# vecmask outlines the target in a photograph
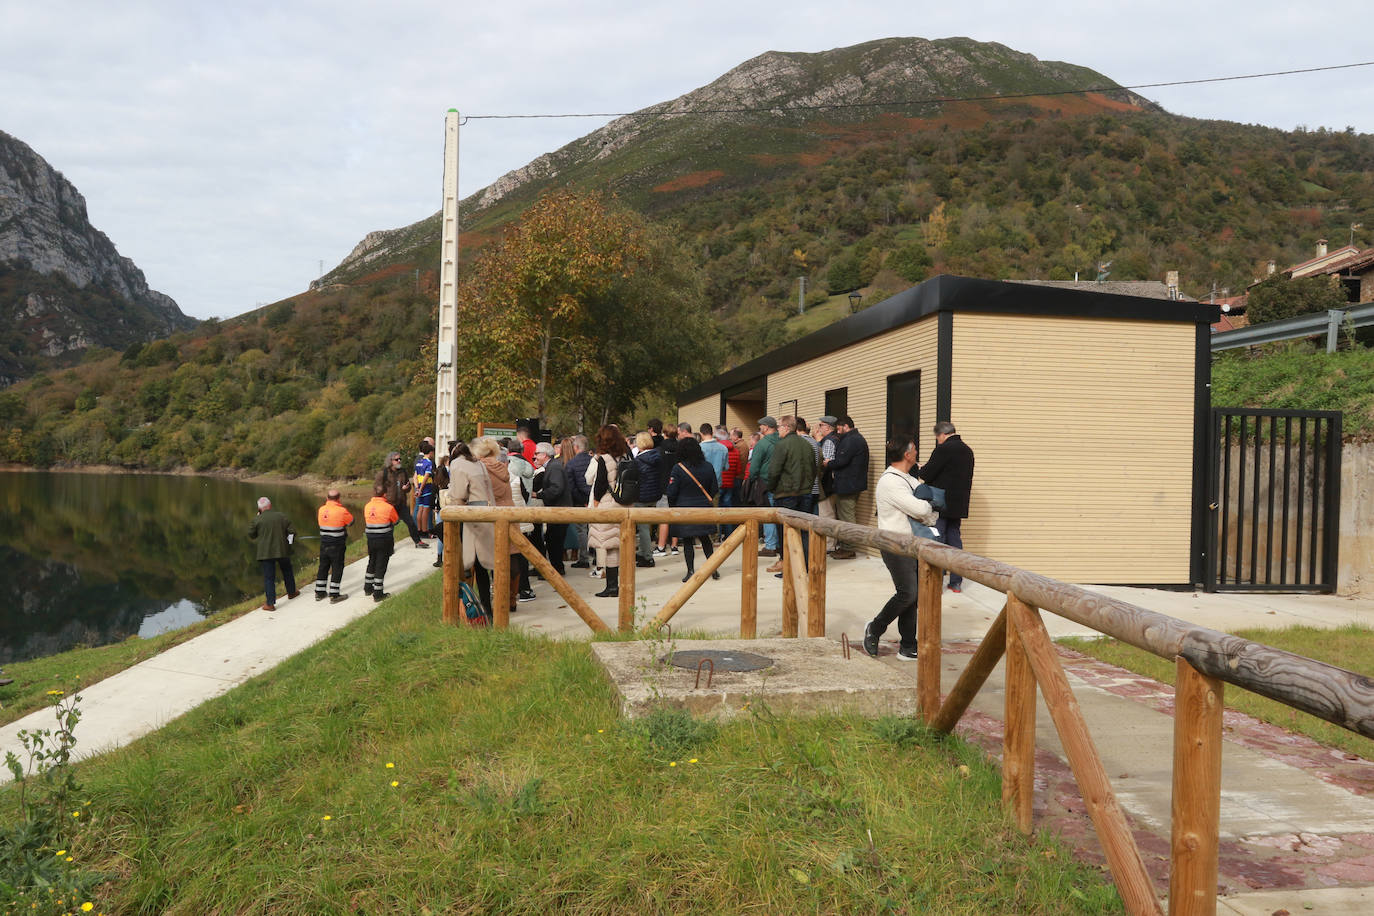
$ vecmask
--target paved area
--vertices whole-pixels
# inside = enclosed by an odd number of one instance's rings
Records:
[[[1331,914],[1374,912],[1374,766],[1228,712],[1223,762],[1221,912],[1245,914],[1304,911]],[[351,598],[337,606],[308,596],[279,604],[276,612],[255,611],[83,691],[82,756],[127,743],[294,654],[376,606],[362,594],[363,563],[354,563],[345,572],[343,586]],[[1158,887],[1166,887],[1172,690],[1066,651],[1068,675]],[[1140,606],[1215,628],[1374,625],[1374,602],[1316,595],[1220,595],[1104,587],[1097,590]],[[1036,825],[1057,831],[1092,859],[1101,856],[1044,706],[1039,714]],[[858,643],[864,624],[891,595],[890,581],[879,559],[864,558],[828,563],[827,638]],[[1002,606],[1002,595],[969,581],[962,594],[944,593],[944,687],[946,691]],[[675,635],[733,637],[739,631],[739,559],[729,558],[720,581],[708,581],[670,623]],[[583,638],[589,630],[547,584],[535,579],[536,600],[520,603],[512,624],[555,637]],[[673,555],[636,572],[641,621],[648,621],[676,590],[685,571],[681,558]],[[962,734],[1000,754],[1001,674],[1000,665],[960,727]],[[400,544],[387,583],[393,593],[433,573],[434,551],[417,549]],[[763,639],[781,634],[781,582],[763,571],[767,560],[760,560],[758,634]],[[567,578],[609,625],[615,624],[617,601],[592,597],[603,582],[570,567]],[[15,734],[20,728],[51,727],[51,714],[44,712],[0,729],[0,751],[17,748]],[[896,660],[895,630],[885,637],[878,662],[914,683],[914,665]],[[1093,635],[1079,625],[1046,614],[1051,636]]]

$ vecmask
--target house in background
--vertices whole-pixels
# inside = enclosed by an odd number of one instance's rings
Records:
[[[884,441],[892,435],[913,435],[923,462],[935,445],[930,430],[937,420],[950,419],[977,456],[970,515],[962,529],[966,549],[1062,580],[1098,584],[1185,585],[1202,582],[1207,517],[1205,493],[1210,401],[1210,333],[1221,309],[1196,301],[1111,294],[1093,283],[1086,289],[939,276],[683,392],[678,399],[678,419],[754,429],[763,415],[850,415],[870,446],[869,489],[859,501],[858,519],[874,524],[873,488],[883,468]]]
[[[1326,239],[1318,240],[1315,257],[1288,268],[1285,272],[1293,279],[1310,276],[1331,275],[1337,278],[1346,292],[1347,300],[1353,304],[1374,301],[1374,248],[1360,249],[1350,245],[1328,252]]]

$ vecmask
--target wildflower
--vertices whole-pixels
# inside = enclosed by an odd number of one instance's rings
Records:
[[[73,862],[74,858],[70,856],[69,856],[67,857],[66,857],[65,861],[69,862]]]
[[[388,762],[385,766],[389,769],[394,769],[395,765],[394,762]]]
[[[691,758],[688,762],[694,764],[698,762],[698,758]]]
[[[59,857],[65,856],[67,853],[67,849],[63,849],[56,852],[56,856]]]
[[[84,912],[89,912],[94,908],[93,903],[89,902],[84,902],[81,906],[81,910]]]
[[[669,765],[670,767],[674,767],[678,766],[676,761],[672,761]]]
[[[604,728],[600,729],[598,729],[597,732],[599,734],[603,734],[604,732]]]
[[[399,782],[394,780],[390,783],[392,787],[397,787],[399,786]]]
[[[330,815],[324,815],[322,818],[323,821],[328,821],[332,820],[332,816]]]
[[[64,695],[66,691],[54,689],[46,690],[46,695],[52,697],[59,697]]]
[[[79,809],[71,812],[71,816],[74,818],[79,818],[81,813]]]

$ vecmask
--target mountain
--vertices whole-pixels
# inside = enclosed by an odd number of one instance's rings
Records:
[[[84,198],[73,185],[25,143],[0,130],[0,386],[8,385],[47,365],[69,363],[90,347],[122,348],[195,326],[196,321],[183,314],[171,297],[150,289],[142,272],[130,259],[120,256],[109,238],[89,224]]]
[[[1087,87],[1115,87],[1114,81],[1088,68],[1038,59],[998,44],[967,39],[890,38],[818,53],[768,51],[738,66],[703,88],[621,118],[508,174],[460,203],[462,226],[480,244],[491,229],[515,217],[544,190],[559,186],[595,187],[612,191],[649,214],[667,212],[684,201],[744,189],[773,178],[820,165],[842,151],[882,134],[977,124],[986,119],[1159,110],[1151,101],[1123,89],[1066,95]],[[370,232],[340,264],[312,285],[351,281],[361,273],[402,259],[437,260],[439,222],[437,213],[405,228]]]

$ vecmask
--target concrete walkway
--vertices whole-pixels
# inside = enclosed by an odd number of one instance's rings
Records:
[[[1228,713],[1223,761],[1221,913],[1245,914],[1309,911],[1340,916],[1374,911],[1374,763],[1338,754],[1275,728]],[[316,601],[307,593],[270,613],[256,610],[83,691],[80,756],[90,756],[129,742],[316,642],[376,606],[361,590],[365,563],[348,566],[342,585],[351,598],[338,605]],[[1064,653],[1070,680],[1158,887],[1166,887],[1172,731],[1172,690],[1072,653]],[[1351,623],[1374,626],[1374,602],[1317,595],[1220,595],[1104,587],[1096,590],[1153,610],[1229,632],[1242,627],[1341,626]],[[1092,861],[1101,857],[1046,709],[1040,706],[1036,826],[1057,831]],[[863,558],[828,562],[827,630],[833,640],[845,634],[857,645],[866,623],[891,594],[890,581],[880,559]],[[947,691],[1002,606],[1002,594],[970,582],[962,593],[944,595],[944,687]],[[708,581],[672,621],[673,630],[733,635],[739,631],[739,558],[725,563],[721,581]],[[533,580],[538,599],[520,604],[512,624],[555,637],[582,638],[590,631],[545,582]],[[1002,712],[1000,665],[961,725],[961,733],[999,755]],[[679,555],[637,571],[636,592],[651,618],[679,586],[685,568]],[[434,550],[416,550],[406,541],[399,546],[388,574],[388,590],[396,593],[433,572]],[[781,582],[764,573],[760,560],[758,636],[781,635]],[[603,582],[569,567],[568,579],[610,626],[615,626],[617,602],[593,597]],[[18,729],[52,727],[52,713],[43,711],[0,729],[0,751],[18,748]],[[895,660],[895,630],[885,635],[879,658],[914,680],[915,666]],[[1047,613],[1045,622],[1052,636],[1094,635],[1087,629]]]
[[[128,744],[191,709],[268,670],[375,608],[378,603],[363,593],[366,559],[346,566],[340,588],[350,596],[338,604],[313,599],[312,579],[301,580],[301,596],[288,600],[279,595],[275,611],[254,610],[80,691],[82,716],[77,732],[76,759],[83,759]],[[398,593],[433,572],[436,550],[415,548],[409,540],[399,541],[387,571],[387,593]],[[51,729],[56,725],[52,711],[46,708],[0,728],[0,760],[8,750],[25,759],[17,734],[20,730]],[[9,770],[0,769],[0,785],[10,780]]]

